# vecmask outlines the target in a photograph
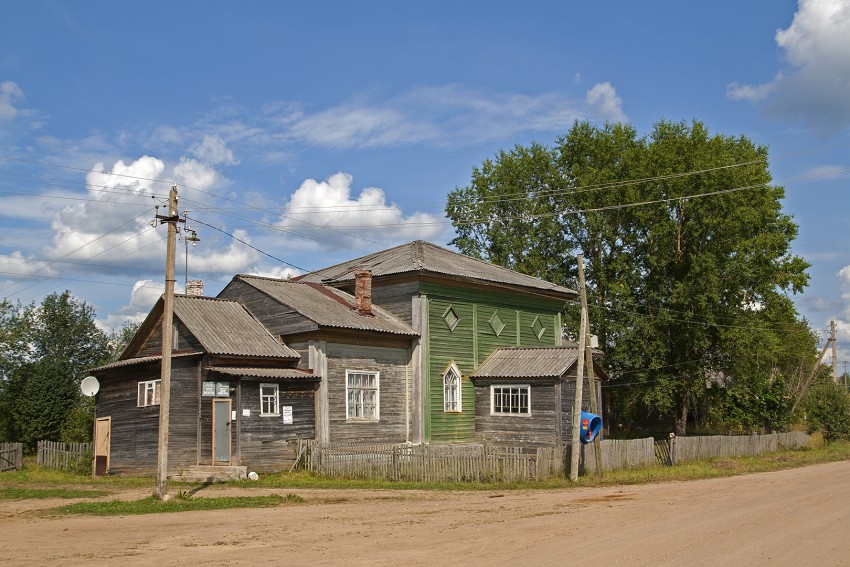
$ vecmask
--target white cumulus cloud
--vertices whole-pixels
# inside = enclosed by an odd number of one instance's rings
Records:
[[[0,122],[14,119],[17,115],[19,111],[18,104],[24,101],[24,94],[20,86],[13,82],[9,81],[4,81],[0,83]]]
[[[764,84],[750,85],[734,83],[727,86],[727,95],[730,99],[751,101],[763,104],[767,112],[783,118],[803,123],[823,135],[832,135],[850,126],[850,19],[850,0],[799,0],[798,9],[789,28],[777,30],[775,41],[783,52],[788,67],[776,73],[773,80]]]
[[[606,120],[614,122],[626,121],[627,117],[622,109],[622,99],[617,95],[616,90],[610,82],[598,83],[588,90],[586,96],[586,102],[590,108],[594,110],[596,115]]]
[[[439,219],[429,214],[418,212],[406,216],[398,206],[392,203],[387,203],[384,191],[380,188],[370,187],[362,189],[358,195],[352,195],[352,175],[340,172],[329,177],[323,181],[308,179],[293,193],[278,224],[282,228],[308,236],[316,237],[327,243],[334,240],[365,239],[387,243],[419,239],[430,239],[441,233],[444,228]]]

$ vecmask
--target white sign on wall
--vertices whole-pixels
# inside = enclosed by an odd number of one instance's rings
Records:
[[[293,419],[292,406],[283,406],[282,408],[283,424],[293,424]]]

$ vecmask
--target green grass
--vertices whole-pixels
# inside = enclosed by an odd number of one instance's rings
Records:
[[[0,487],[0,500],[44,499],[51,498],[71,499],[76,498],[96,498],[108,495],[109,491],[59,488],[20,488],[3,486],[5,487]]]
[[[685,462],[672,467],[655,466],[639,469],[613,471],[598,475],[581,476],[575,484],[564,478],[555,478],[540,482],[512,483],[421,483],[380,480],[358,480],[323,477],[302,471],[262,475],[258,481],[228,483],[224,485],[244,490],[247,494],[265,489],[298,489],[461,490],[498,491],[522,489],[570,489],[578,487],[629,485],[659,482],[684,481],[780,470],[829,462],[850,460],[850,442],[837,442],[825,445],[813,435],[813,448],[768,453],[754,457],[737,457]],[[96,498],[122,490],[142,488],[153,489],[153,478],[93,477],[35,467],[34,463],[26,463],[23,471],[0,473],[0,499],[71,498]],[[285,496],[214,497],[216,487],[209,487],[209,497],[191,498],[188,491],[198,485],[170,482],[169,491],[174,497],[166,503],[150,498],[135,501],[85,502],[61,507],[56,511],[71,514],[126,515],[183,511],[273,506],[304,501],[291,493]],[[317,502],[327,503],[331,500],[317,498]]]
[[[87,502],[72,504],[54,509],[54,511],[66,514],[83,514],[104,516],[125,515],[131,515],[225,509],[274,507],[284,504],[296,504],[305,502],[298,495],[288,494],[286,496],[274,495],[239,497],[223,497],[197,498],[182,496],[178,496],[166,501],[161,501],[153,497],[130,501]]]

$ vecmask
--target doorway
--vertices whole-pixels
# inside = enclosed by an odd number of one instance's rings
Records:
[[[95,424],[94,455],[94,475],[99,476],[106,475],[109,469],[111,417],[104,417],[102,418],[97,418]]]
[[[213,420],[212,447],[213,465],[229,465],[231,462],[231,428],[232,420],[230,399],[213,399]]]

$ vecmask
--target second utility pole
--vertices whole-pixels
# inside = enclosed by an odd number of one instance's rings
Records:
[[[167,216],[156,215],[160,222],[168,225],[165,288],[162,322],[162,348],[159,427],[156,484],[155,496],[160,500],[167,500],[167,481],[169,430],[171,360],[171,354],[173,346],[173,305],[175,281],[175,267],[177,224],[180,220],[177,208],[178,195],[176,186],[172,186],[169,194],[168,211]]]

